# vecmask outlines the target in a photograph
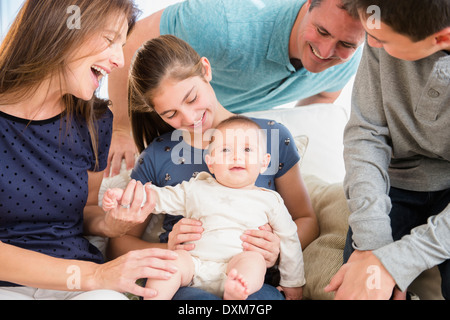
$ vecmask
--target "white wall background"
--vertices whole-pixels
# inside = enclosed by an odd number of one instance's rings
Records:
[[[0,0],[0,39],[3,39],[7,32],[11,23],[13,20],[22,4],[22,1],[12,0]]]
[[[143,13],[142,17],[160,10],[170,5],[183,1],[184,0],[135,0],[135,2],[138,6],[143,12]]]
[[[24,1],[22,0],[0,0],[0,40],[5,36],[10,25],[17,14]],[[143,11],[141,18],[160,10],[168,6],[183,0],[135,0],[136,5]]]

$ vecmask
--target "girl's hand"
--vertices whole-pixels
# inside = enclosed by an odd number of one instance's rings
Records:
[[[187,244],[184,243],[199,240],[203,231],[202,224],[199,220],[183,218],[174,225],[172,230],[169,235],[168,244],[169,250],[185,250],[189,251],[195,249],[195,244],[191,243]]]
[[[148,288],[144,288],[136,284],[137,279],[146,278],[165,280],[169,280],[178,269],[169,261],[177,259],[177,254],[169,250],[153,248],[148,249],[133,251],[107,263],[99,265],[98,266],[91,280],[93,284],[91,287],[92,290],[99,289],[108,289],[120,292],[125,292],[146,298],[152,298],[158,294],[154,289]]]
[[[107,166],[104,173],[104,178],[116,176],[120,174],[122,162],[125,160],[127,170],[131,170],[134,166],[135,162],[135,155],[138,154],[136,146],[132,138],[129,133],[129,129],[125,130],[121,130],[114,127],[110,148],[108,156]]]
[[[105,233],[110,237],[119,237],[125,235],[130,230],[137,225],[144,223],[155,207],[155,203],[152,189],[146,186],[145,191],[141,182],[134,180],[132,180],[123,192],[123,195],[119,198],[117,195],[117,190],[115,195],[109,195],[117,198],[112,207],[110,202],[103,207],[107,209],[104,220],[104,225]],[[107,191],[108,193],[113,191]]]
[[[302,299],[303,287],[291,287],[293,288],[288,287],[284,287],[280,286],[279,289],[281,291],[284,293],[286,300],[300,300]]]
[[[272,232],[271,226],[267,224],[256,230],[248,230],[240,237],[243,242],[243,247],[245,251],[253,251],[261,253],[265,259],[267,268],[273,267],[277,261],[280,251],[280,240],[278,236]]]

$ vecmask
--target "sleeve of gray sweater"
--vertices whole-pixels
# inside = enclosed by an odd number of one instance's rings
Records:
[[[389,142],[389,131],[384,113],[380,82],[380,76],[377,52],[366,45],[358,72],[355,79],[352,101],[352,113],[344,134],[344,154],[346,170],[346,175],[344,183],[345,190],[351,213],[349,223],[353,232],[353,246],[359,250],[372,250],[383,246],[393,241],[388,213],[390,212],[391,204],[388,194],[390,187],[388,169],[391,157],[391,148]]]
[[[352,113],[345,131],[344,142],[344,154],[346,166],[345,190],[351,212],[349,223],[353,232],[353,247],[358,250],[372,250],[393,277],[400,289],[404,290],[423,271],[450,259],[450,205],[440,214],[430,217],[427,223],[412,230],[411,234],[404,237],[400,241],[393,242],[389,215],[391,208],[391,202],[388,195],[391,183],[399,187],[409,186],[413,189],[442,190],[449,187],[450,161],[448,132],[449,107],[450,57],[437,55],[416,63],[403,62],[390,57],[381,49],[373,49],[366,44],[359,71],[356,77],[352,100]],[[426,94],[432,88],[439,88],[441,93],[438,100]],[[395,159],[397,165],[403,161],[402,170],[393,171],[391,159]],[[420,164],[409,172],[410,163],[420,157]],[[433,121],[433,126],[419,125]]]
[[[420,273],[449,259],[450,259],[450,239],[449,235],[450,225],[450,204],[443,212],[438,215],[429,218],[427,224],[418,227],[412,230],[411,234],[406,236],[399,240],[388,245],[373,251],[375,255],[383,264],[394,279],[399,287],[402,291],[406,290],[409,285]]]

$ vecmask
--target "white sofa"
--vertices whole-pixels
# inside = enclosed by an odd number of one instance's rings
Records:
[[[320,104],[303,107],[277,109],[261,112],[249,113],[245,115],[275,120],[287,126],[295,138],[297,145],[302,156],[301,169],[320,225],[320,236],[304,250],[306,284],[304,290],[304,298],[315,300],[332,299],[334,294],[326,293],[322,290],[342,264],[342,254],[348,227],[347,223],[349,212],[343,190],[342,183],[345,173],[343,157],[343,131],[348,119],[348,109],[335,104]],[[417,279],[410,289],[422,299],[442,299],[440,292],[440,278],[435,267]],[[144,237],[147,241],[158,241],[158,236],[161,231],[162,216],[153,216]],[[129,180],[129,172],[123,171],[119,176],[105,180],[102,186],[101,195],[108,187],[125,187]],[[104,242],[100,241],[97,245],[104,248]]]

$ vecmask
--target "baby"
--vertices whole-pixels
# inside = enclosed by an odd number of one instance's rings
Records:
[[[287,299],[300,299],[305,281],[304,276],[302,251],[297,232],[297,228],[278,193],[254,186],[259,175],[266,170],[270,162],[270,155],[266,153],[266,144],[265,136],[258,125],[247,117],[235,116],[219,124],[214,132],[205,160],[211,173],[201,172],[197,177],[173,187],[158,188],[152,185],[152,195],[157,203],[153,213],[163,213],[183,216],[202,221],[204,231],[201,239],[195,242],[195,248],[191,251],[177,251],[179,256],[176,264],[179,272],[169,280],[147,280],[147,286],[157,290],[159,295],[154,299],[171,299],[180,286],[192,286],[201,288],[229,300],[243,300],[263,286],[266,269],[266,264],[262,254],[250,251],[243,251],[240,237],[247,229],[255,229],[268,223],[280,239],[280,256],[279,267],[281,279],[280,284]],[[105,211],[116,207],[123,193],[122,189],[110,189],[105,194],[102,205]]]

